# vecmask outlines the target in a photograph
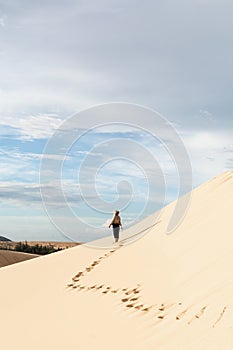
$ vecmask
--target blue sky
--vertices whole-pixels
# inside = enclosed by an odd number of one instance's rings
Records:
[[[157,111],[167,119],[178,133],[189,155],[192,167],[194,187],[223,171],[231,169],[233,164],[232,117],[233,106],[232,97],[233,26],[232,17],[233,5],[231,1],[202,0],[180,1],[78,1],[4,1],[0,2],[0,87],[0,203],[1,214],[0,233],[14,239],[64,240],[68,238],[53,226],[44,209],[40,191],[40,169],[45,147],[48,141],[70,116],[94,105],[118,101],[142,105]],[[117,200],[119,190],[125,225],[130,225],[158,209],[164,202],[158,173],[151,177],[150,190],[152,195],[148,207],[148,192],[147,173],[154,172],[140,151],[134,152],[134,141],[157,159],[166,180],[165,204],[178,197],[178,178],[176,165],[159,141],[144,132],[124,126],[120,129],[109,128],[96,128],[74,143],[65,156],[61,177],[62,185],[71,211],[84,221],[84,226],[79,226],[73,217],[65,216],[55,182],[47,183],[48,199],[56,214],[61,217],[65,226],[74,228],[72,239],[84,241],[111,234],[105,227]],[[55,151],[50,157],[51,162],[61,159],[61,153]],[[118,148],[121,159],[110,160],[116,156],[114,143]],[[81,191],[95,211],[91,209],[83,199]],[[98,196],[93,195],[93,180]],[[79,175],[80,168],[82,173],[81,186]],[[145,127],[150,128],[145,119]],[[89,176],[94,173],[95,180]]]

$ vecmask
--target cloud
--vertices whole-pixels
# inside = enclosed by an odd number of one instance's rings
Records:
[[[213,117],[212,113],[207,110],[204,110],[200,109],[200,117],[205,119],[209,121],[209,122],[213,122],[215,121]]]
[[[71,157],[66,155],[56,154],[36,153],[24,152],[24,153],[13,151],[8,151],[0,150],[0,155],[7,156],[9,160],[9,158],[22,160],[29,161],[45,159],[63,161],[68,161],[74,159]]]
[[[0,27],[4,28],[5,26],[5,21],[4,17],[0,17]]]
[[[60,125],[61,125],[62,121],[58,116],[54,115],[46,114],[42,114],[44,115],[40,115],[22,116],[17,118],[12,116],[3,116],[0,120],[0,131],[2,128],[2,133],[4,136],[4,132],[8,135],[16,136],[18,139],[22,140],[45,139],[49,138]]]
[[[14,63],[10,71],[1,71],[1,76],[0,95],[1,99],[0,114],[14,115],[22,112],[29,114],[37,112],[41,114],[50,112],[68,115],[76,111],[97,103],[98,99],[90,95],[90,91],[97,89],[103,90],[108,88],[111,82],[108,78],[101,75],[96,72],[91,72],[85,68],[81,69],[74,67],[69,68],[62,64],[55,67],[53,63],[48,64],[36,63],[28,63],[28,58],[24,57],[22,63]],[[11,66],[8,57],[7,49],[2,55],[2,62],[7,66]],[[32,69],[28,73],[28,64]]]
[[[32,183],[5,181],[0,182],[0,198],[6,202],[23,207],[31,207],[33,206],[39,209],[42,209],[41,186],[39,183]],[[54,208],[63,208],[65,204],[64,199],[62,195],[59,190],[59,184],[51,183],[52,184],[42,185],[43,189],[46,193],[46,200],[48,204],[54,206]],[[71,206],[77,205],[77,202],[81,201],[79,194],[75,191],[74,184],[67,182],[63,182],[63,187],[66,192],[66,197],[67,203]]]
[[[205,131],[201,130],[192,132],[188,131],[184,132],[183,137],[184,143],[186,146],[190,156],[194,177],[194,185],[196,186],[206,181],[212,177],[219,174],[224,171],[232,169],[232,164],[231,160],[233,152],[232,147],[232,134],[231,130],[213,130]]]
[[[1,80],[4,111],[30,108],[40,110],[57,108],[61,111],[73,111],[92,104],[112,100],[122,100],[145,104],[155,108],[177,121],[185,122],[188,113],[189,119],[201,109],[213,112],[221,110],[225,121],[230,122],[229,105],[232,111],[232,102],[229,88],[232,84],[231,70],[232,42],[232,23],[230,15],[232,4],[224,0],[220,9],[217,1],[210,2],[190,1],[188,5],[181,0],[165,2],[148,1],[144,3],[137,1],[134,7],[130,1],[98,1],[98,6],[93,3],[57,1],[56,5],[51,1],[40,3],[40,7],[25,0],[19,5],[19,1],[13,0],[12,5],[3,0],[4,10],[8,17],[9,29],[4,34],[3,49],[5,53],[1,66]]]

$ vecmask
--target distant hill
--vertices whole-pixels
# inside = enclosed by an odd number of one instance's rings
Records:
[[[0,241],[10,242],[11,240],[3,236],[0,236]]]
[[[30,254],[18,252],[6,250],[1,250],[0,253],[0,268],[6,266],[17,263],[22,262],[26,260],[32,259],[38,257],[39,255],[34,254]]]

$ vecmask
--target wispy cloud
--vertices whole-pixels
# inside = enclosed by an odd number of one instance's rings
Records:
[[[4,17],[0,17],[0,27],[4,28],[5,26],[5,21]]]
[[[232,165],[231,160],[233,152],[232,151],[232,134],[231,130],[221,130],[221,129],[217,131],[213,130],[198,130],[200,131],[195,130],[194,132],[188,131],[184,132],[183,138],[191,159],[195,182],[194,185],[198,185],[202,183],[215,175],[217,175],[226,170],[232,170]]]
[[[61,125],[62,121],[57,115],[44,114],[40,115],[41,114],[37,115],[25,116],[20,116],[17,118],[14,116],[6,116],[1,117],[0,122],[1,133],[4,135],[4,131],[9,137],[11,134],[21,140],[45,139],[49,138],[60,125]]]

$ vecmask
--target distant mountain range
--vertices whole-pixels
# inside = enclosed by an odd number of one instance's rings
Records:
[[[0,241],[10,242],[11,240],[3,236],[0,236]]]

